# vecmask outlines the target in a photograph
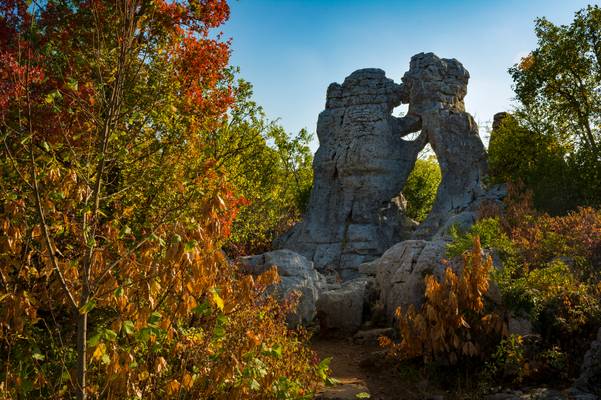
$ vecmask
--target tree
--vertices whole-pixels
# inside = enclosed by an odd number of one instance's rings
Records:
[[[519,102],[518,110],[525,116],[524,120],[529,122],[528,129],[542,132],[545,136],[554,137],[562,144],[570,144],[573,149],[568,155],[569,161],[576,170],[574,177],[583,190],[583,204],[598,205],[601,191],[601,143],[601,94],[598,89],[601,83],[601,9],[597,6],[589,6],[576,13],[573,22],[569,25],[556,26],[544,18],[536,19],[535,32],[538,38],[538,47],[534,50],[518,64],[514,65],[509,71],[514,81],[516,97]]]
[[[215,159],[207,155],[207,134],[222,125],[234,100],[234,87],[228,67],[229,45],[211,31],[228,18],[229,10],[225,0],[157,1],[52,0],[38,4],[19,0],[1,0],[0,5],[0,127],[2,140],[0,202],[0,352],[2,363],[0,393],[9,397],[48,397],[159,398],[264,398],[282,393],[299,396],[315,381],[317,372],[299,338],[285,329],[281,308],[262,293],[277,278],[273,271],[259,278],[240,277],[221,252],[241,199],[233,193]]]
[[[489,177],[492,183],[518,182],[532,192],[534,204],[537,209],[556,214],[560,214],[575,208],[582,200],[582,195],[573,175],[578,172],[568,160],[572,147],[568,144],[562,144],[555,135],[550,135],[545,131],[536,127],[528,128],[529,124],[522,112],[518,112],[513,115],[507,113],[492,130],[488,149]]]
[[[441,171],[435,156],[430,156],[427,158],[419,158],[416,162],[413,170],[409,176],[403,190],[403,194],[407,201],[407,216],[419,222],[425,220],[432,208],[441,179]]]
[[[215,159],[217,168],[227,172],[228,182],[234,189],[236,193],[245,199],[232,227],[232,234],[226,248],[231,255],[258,253],[269,250],[274,239],[299,219],[307,203],[312,181],[312,155],[309,145],[312,136],[305,130],[301,130],[296,136],[291,136],[276,122],[267,119],[261,107],[252,100],[252,85],[240,79],[234,88],[235,100],[232,108],[228,114],[227,123],[221,125],[209,133],[205,141],[207,155]]]

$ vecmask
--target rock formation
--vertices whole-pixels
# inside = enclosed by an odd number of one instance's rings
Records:
[[[456,59],[442,59],[431,53],[412,56],[409,70],[403,77],[402,101],[409,104],[408,117],[419,118],[422,131],[437,157],[441,170],[442,178],[432,210],[427,218],[414,234],[415,238],[428,239],[448,227],[449,222],[464,224],[466,219],[469,226],[473,220],[473,214],[466,214],[458,218],[459,214],[473,210],[485,193],[483,178],[486,174],[487,165],[485,148],[478,134],[478,127],[472,116],[465,111],[464,98],[467,93],[468,72]]]
[[[357,275],[356,269],[359,264],[376,258],[392,245],[410,236],[414,223],[403,215],[404,202],[399,195],[420,151],[426,145],[423,136],[414,141],[405,141],[401,137],[418,129],[417,120],[393,118],[392,109],[400,104],[402,87],[386,77],[384,71],[377,69],[363,69],[354,72],[344,80],[342,85],[335,83],[329,85],[325,110],[318,117],[317,130],[320,146],[314,158],[314,183],[307,212],[302,222],[278,242],[279,247],[293,250],[313,260],[318,269],[333,268],[346,280]]]
[[[325,278],[314,269],[313,263],[304,257],[289,250],[276,250],[259,255],[242,257],[240,261],[245,271],[253,275],[258,275],[266,271],[273,266],[276,267],[281,280],[277,287],[271,288],[271,293],[283,300],[296,291],[300,297],[295,313],[288,316],[288,325],[293,327],[312,323],[316,315],[316,303],[321,292],[327,289]]]
[[[317,129],[320,146],[314,158],[314,183],[307,211],[302,221],[275,243],[296,257],[311,260],[318,271],[335,271],[336,278],[346,282],[336,287],[331,285],[320,292],[303,277],[301,283],[294,281],[292,285],[306,292],[307,299],[301,302],[301,322],[308,322],[315,313],[315,304],[322,315],[321,322],[342,332],[352,332],[361,326],[364,308],[370,308],[370,301],[365,299],[366,282],[374,282],[378,290],[380,313],[391,318],[397,306],[417,305],[423,301],[423,279],[426,274],[442,275],[445,266],[441,263],[450,239],[449,230],[452,225],[467,228],[475,222],[478,210],[483,201],[498,201],[504,192],[485,188],[484,183],[487,167],[486,152],[478,134],[478,127],[471,115],[465,111],[464,101],[469,77],[467,70],[456,59],[442,59],[431,53],[412,56],[409,71],[404,74],[401,84],[396,84],[379,69],[364,69],[356,71],[346,78],[342,84],[333,83],[327,89],[326,109],[319,115]],[[429,142],[441,166],[442,178],[432,210],[424,222],[419,225],[405,216],[405,203],[402,190],[420,152]],[[271,262],[284,271],[291,260],[272,260],[271,252],[252,262],[267,266]],[[409,105],[407,114],[401,118],[392,117],[392,109],[402,103]],[[415,140],[404,139],[409,133],[420,132]],[[284,292],[288,292],[290,284],[284,282]],[[323,279],[315,272],[314,281]]]
[[[293,250],[314,261],[316,268],[323,270],[329,267],[337,271],[344,280],[358,276],[358,265],[376,259],[394,244],[406,239],[439,240],[447,238],[450,225],[469,227],[475,220],[477,210],[483,200],[496,199],[503,193],[485,190],[483,179],[487,170],[486,152],[478,134],[478,127],[471,115],[465,111],[464,100],[470,73],[455,59],[442,59],[431,53],[421,53],[411,58],[409,71],[403,76],[401,85],[396,84],[380,69],[361,69],[348,76],[342,85],[334,83],[328,88],[326,108],[319,116],[317,129],[320,145],[314,160],[314,184],[305,218],[277,243],[279,247]],[[414,231],[416,224],[404,215],[404,200],[401,192],[418,154],[426,143],[430,144],[438,159],[443,175],[432,211],[424,222]],[[409,104],[408,114],[402,118],[392,117],[392,109],[401,103]],[[412,141],[402,139],[409,134],[421,130],[420,136]]]

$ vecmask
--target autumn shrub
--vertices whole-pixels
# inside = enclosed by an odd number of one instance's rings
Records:
[[[234,189],[228,172],[207,150],[207,138],[227,122],[236,91],[228,68],[229,43],[213,32],[229,15],[228,4],[221,0],[204,0],[196,2],[53,1],[38,3],[0,0],[0,75],[3,79],[0,106],[0,395],[6,398],[170,398],[255,399],[309,397],[326,370],[306,347],[304,333],[286,330],[286,307],[265,296],[265,288],[278,280],[273,271],[256,278],[242,275],[222,251],[244,199]]]
[[[380,343],[402,359],[422,358],[426,363],[439,362],[455,364],[461,360],[484,358],[490,354],[505,332],[503,316],[486,304],[485,296],[489,288],[489,276],[492,266],[492,259],[488,257],[482,260],[480,240],[475,236],[471,252],[463,254],[463,264],[458,274],[450,266],[446,268],[441,282],[431,275],[425,277],[425,302],[418,311],[411,304],[407,310],[397,309],[396,314],[401,339],[399,344],[383,337]]]
[[[528,373],[520,372],[519,376],[532,378],[544,375],[542,371],[551,374],[558,359],[562,360],[564,371],[569,375],[576,374],[583,354],[601,323],[599,251],[601,220],[599,211],[589,208],[582,208],[566,215],[553,217],[533,210],[529,196],[510,190],[512,196],[502,217],[481,219],[466,232],[453,232],[454,241],[448,246],[448,254],[453,255],[463,251],[474,236],[481,235],[484,248],[496,256],[498,265],[491,275],[501,291],[504,305],[515,316],[528,319],[532,322],[535,333],[540,335],[542,342],[537,345],[537,352],[529,352],[525,364],[538,365],[536,374],[533,369]],[[544,360],[539,355],[548,353],[558,355]]]

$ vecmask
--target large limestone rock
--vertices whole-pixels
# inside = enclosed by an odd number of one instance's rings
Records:
[[[318,269],[333,268],[346,280],[357,276],[357,265],[376,258],[392,245],[409,237],[415,224],[403,215],[403,200],[399,195],[409,174],[413,168],[418,152],[425,146],[423,135],[414,141],[405,141],[401,137],[419,128],[415,119],[394,118],[391,114],[394,107],[400,104],[401,87],[386,77],[384,71],[377,69],[363,69],[354,72],[344,80],[342,85],[335,83],[329,85],[325,110],[319,115],[317,130],[320,146],[314,158],[314,183],[307,211],[302,222],[278,241],[277,246],[296,251],[314,262]]]
[[[442,241],[408,240],[396,244],[385,252],[382,257],[372,262],[376,269],[376,278],[380,291],[380,298],[388,317],[391,321],[398,306],[405,310],[410,305],[418,306],[423,303],[425,286],[424,277],[429,274],[433,274],[439,278],[441,278],[445,268],[441,261],[446,249],[446,242]]]
[[[402,101],[409,104],[408,117],[419,119],[422,132],[426,137],[436,155],[441,168],[442,178],[432,210],[427,218],[419,227],[414,235],[415,238],[429,239],[438,233],[445,234],[449,226],[449,220],[453,219],[452,223],[467,226],[474,222],[475,214],[480,201],[487,196],[483,181],[487,171],[486,152],[478,133],[478,127],[472,116],[465,111],[464,98],[467,93],[468,72],[456,59],[442,59],[431,53],[422,53],[412,57],[409,71],[402,77]]]
[[[316,314],[316,303],[321,292],[325,290],[327,285],[323,276],[313,268],[313,263],[302,256],[289,250],[277,250],[258,255],[242,257],[241,262],[245,271],[254,275],[258,275],[266,271],[273,266],[277,268],[281,281],[276,287],[271,289],[275,295],[282,299],[288,298],[294,290],[300,294],[299,302],[295,312],[288,316],[288,324],[293,327],[300,324],[307,325],[314,321]]]

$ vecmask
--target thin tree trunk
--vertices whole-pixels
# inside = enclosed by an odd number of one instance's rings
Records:
[[[87,312],[77,311],[77,353],[78,357],[77,362],[77,400],[86,400],[86,376],[87,354],[86,350],[87,340]]]

